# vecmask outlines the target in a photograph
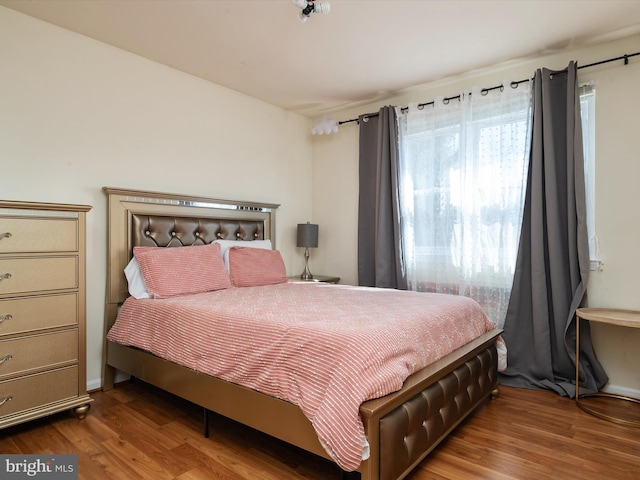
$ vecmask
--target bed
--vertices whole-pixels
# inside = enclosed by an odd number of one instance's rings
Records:
[[[357,413],[364,429],[368,457],[347,469],[359,471],[363,480],[395,480],[403,478],[419,463],[467,416],[488,398],[498,394],[498,362],[497,343],[501,332],[497,329],[487,330],[410,375],[398,390],[360,403]],[[120,310],[129,296],[128,285],[124,273],[135,247],[174,247],[210,244],[217,240],[230,240],[244,246],[247,242],[269,240],[275,250],[275,215],[278,205],[235,201],[105,187],[108,198],[108,269],[105,333],[111,331]],[[113,389],[116,370],[133,376],[201,406],[207,411],[213,411],[315,454],[336,461],[335,455],[329,453],[303,408],[291,402],[167,359],[146,349],[109,340],[105,336],[103,382],[103,390]],[[298,285],[285,288],[305,288],[311,285]],[[342,287],[346,294],[352,294],[348,287]],[[274,292],[279,286],[272,286]]]

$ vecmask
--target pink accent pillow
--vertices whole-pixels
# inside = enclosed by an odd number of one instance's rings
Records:
[[[229,268],[231,281],[233,285],[238,287],[255,286],[283,283],[288,281],[285,266],[280,252],[276,250],[270,250],[245,247],[231,247],[229,250]]]
[[[230,280],[221,255],[219,245],[209,244],[210,245],[179,247],[134,247],[134,255],[138,261],[147,289],[153,298],[162,298],[224,289],[230,286]]]

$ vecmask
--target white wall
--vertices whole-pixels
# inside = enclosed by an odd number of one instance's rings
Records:
[[[0,6],[0,199],[89,204],[95,208],[88,214],[88,387],[99,387],[101,365],[106,264],[106,200],[101,186],[143,189],[282,204],[277,213],[277,245],[283,254],[289,273],[299,273],[303,266],[301,252],[295,248],[295,224],[310,220],[320,225],[319,248],[312,251],[310,262],[312,273],[340,275],[345,283],[357,284],[358,128],[355,123],[343,125],[338,135],[309,137],[310,122],[303,117],[9,10]],[[635,207],[640,169],[636,112],[640,110],[640,59],[634,57],[626,67],[620,62],[580,71],[580,81],[596,80],[597,96],[597,226],[604,266],[603,272],[593,272],[588,290],[591,306],[640,309],[640,252],[636,247],[640,233],[640,211]],[[516,80],[530,76],[536,67],[563,68],[573,58],[581,65],[638,51],[640,36],[566,54],[552,55],[522,63],[503,65],[419,87],[382,102],[334,114],[339,121],[377,110],[383,104],[402,105],[468,90],[473,86],[492,86],[507,78]],[[598,326],[593,329],[596,350],[611,379],[610,389],[639,392],[640,330]]]
[[[276,241],[290,273],[302,271],[303,259],[295,244],[295,225],[312,217],[312,158],[310,121],[306,118],[2,7],[0,7],[0,199],[85,204],[93,205],[87,219],[87,276],[88,386],[93,389],[100,385],[106,276],[106,199],[102,186],[120,187],[281,204],[275,217],[278,229]]]
[[[596,88],[596,220],[604,271],[592,272],[588,289],[589,306],[640,310],[640,247],[640,210],[638,206],[638,180],[640,176],[640,142],[638,113],[640,109],[640,57],[633,57],[626,67],[622,61],[579,70],[579,82],[594,80]],[[313,220],[320,224],[320,244],[313,258],[313,272],[340,275],[345,283],[357,284],[358,126],[354,123],[342,125],[339,134],[313,138]],[[333,113],[333,117],[340,121],[355,118],[360,114],[377,111],[384,104],[404,106],[412,102],[432,101],[437,96],[453,96],[474,86],[489,87],[501,84],[503,79],[516,80],[531,77],[536,68],[564,69],[570,60],[577,60],[579,66],[640,51],[640,35],[621,40],[567,53],[551,55],[524,62],[500,65],[415,88],[379,103],[364,105],[359,108]],[[595,349],[610,378],[609,391],[640,393],[640,330],[596,325],[593,329]]]

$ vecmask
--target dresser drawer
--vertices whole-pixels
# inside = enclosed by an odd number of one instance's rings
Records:
[[[0,216],[0,253],[63,252],[74,252],[78,250],[78,224],[75,218],[64,219],[30,218],[13,218]]]
[[[0,336],[14,334],[30,332],[46,328],[53,328],[65,326],[73,326],[78,324],[78,299],[76,293],[58,295],[26,297],[0,300]]]
[[[78,396],[78,370],[77,365],[48,372],[6,381],[0,383],[0,418],[12,414],[35,407],[41,407],[62,400]]]
[[[6,258],[0,259],[0,294],[13,294],[34,292],[51,290],[70,289],[78,288],[78,258],[74,256],[62,256],[58,257],[42,257]]]
[[[72,329],[59,332],[21,337],[0,341],[0,378],[24,374],[47,367],[57,367],[70,362],[78,362],[78,329]]]

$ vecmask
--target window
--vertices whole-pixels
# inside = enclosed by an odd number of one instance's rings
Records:
[[[507,87],[504,92],[492,91],[484,95],[478,90],[446,104],[440,99],[421,110],[416,105],[399,114],[400,160],[400,212],[402,228],[402,251],[409,289],[466,295],[479,302],[491,320],[499,326],[503,325],[513,279],[521,226],[527,168],[530,125],[530,94],[527,85],[515,89]]]
[[[589,249],[591,264],[591,270],[595,270],[602,269],[603,264],[601,263],[596,232],[595,211],[595,88],[593,83],[588,83],[580,86],[580,101],[583,141],[583,148],[585,168],[585,181],[587,224],[589,243]]]
[[[447,103],[440,99],[422,109],[414,105],[398,115],[400,144],[400,213],[402,229],[401,247],[409,289],[466,295],[479,302],[491,320],[499,326],[503,324],[515,270],[523,210],[530,141],[530,90],[521,86],[514,90],[507,87],[504,92],[490,92],[486,95],[476,91]],[[592,269],[601,268],[595,226],[595,90],[592,83],[580,86],[580,103],[582,120],[587,221]]]

